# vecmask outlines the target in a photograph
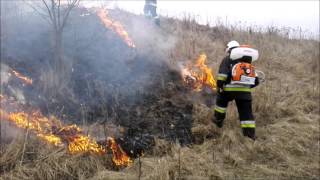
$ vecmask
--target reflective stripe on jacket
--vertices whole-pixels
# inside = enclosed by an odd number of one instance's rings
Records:
[[[224,91],[228,91],[228,92],[232,91],[243,92],[251,92],[251,87],[247,85],[240,85],[226,84],[223,89]]]

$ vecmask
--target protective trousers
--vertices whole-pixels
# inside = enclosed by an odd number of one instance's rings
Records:
[[[226,116],[226,112],[229,101],[235,100],[237,107],[238,112],[243,135],[248,137],[252,139],[255,139],[255,121],[252,112],[252,103],[251,94],[248,96],[248,94],[242,94],[248,92],[222,92],[224,93],[220,93],[217,95],[216,104],[214,111],[215,119],[216,123],[221,123],[221,127]],[[250,97],[251,98],[242,98],[244,97]]]

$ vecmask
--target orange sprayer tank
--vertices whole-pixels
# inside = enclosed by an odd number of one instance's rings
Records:
[[[232,79],[231,83],[234,84],[242,84],[253,85],[255,80],[256,75],[255,71],[255,67],[251,64],[249,63],[242,62],[235,64],[232,69]]]

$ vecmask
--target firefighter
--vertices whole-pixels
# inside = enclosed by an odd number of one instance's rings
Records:
[[[259,80],[258,77],[253,76],[253,84],[249,85],[245,84],[233,84],[231,83],[233,76],[234,65],[242,61],[250,63],[249,66],[250,66],[253,57],[244,56],[241,58],[234,61],[230,57],[231,52],[240,47],[240,44],[236,41],[231,41],[227,44],[226,51],[227,55],[222,61],[220,65],[217,77],[217,93],[216,104],[214,110],[214,114],[213,121],[220,129],[223,125],[223,122],[225,118],[228,102],[235,100],[239,115],[240,122],[242,130],[243,135],[252,139],[255,140],[255,122],[254,117],[252,111],[252,100],[251,89],[259,84]]]
[[[154,22],[158,25],[160,25],[160,21],[159,17],[157,13],[157,0],[145,0],[144,13],[146,17],[148,17],[153,18]]]
[[[144,12],[145,16],[154,18],[155,17],[157,16],[157,11],[156,13],[157,5],[157,0],[145,0]]]

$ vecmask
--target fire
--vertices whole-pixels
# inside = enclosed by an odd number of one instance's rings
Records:
[[[187,66],[182,68],[181,73],[182,76],[185,84],[190,87],[194,90],[196,91],[200,91],[206,87],[208,87],[212,90],[215,91],[217,86],[216,81],[213,75],[212,70],[206,65],[207,57],[205,54],[201,54],[198,58],[195,64],[190,64]]]
[[[106,142],[108,146],[99,145],[94,139],[89,136],[84,135],[82,129],[75,124],[71,125],[65,125],[58,119],[54,117],[49,118],[45,116],[39,111],[32,111],[29,113],[23,111],[13,112],[7,112],[4,108],[13,109],[25,109],[13,100],[7,103],[7,99],[4,95],[0,94],[0,100],[1,105],[5,104],[2,109],[0,105],[0,120],[8,120],[16,126],[20,128],[27,129],[38,137],[42,140],[52,145],[61,147],[66,146],[69,153],[72,154],[83,153],[87,153],[99,155],[104,155],[110,150],[113,156],[112,157],[113,163],[117,166],[125,167],[131,165],[132,160],[122,149],[117,143],[114,138],[108,137]],[[18,78],[21,79],[25,83],[32,84],[32,79],[29,78],[22,75],[18,72],[12,69],[12,73]],[[11,105],[14,107],[7,107]]]
[[[107,139],[108,143],[108,145],[111,149],[113,154],[113,158],[112,159],[114,163],[118,166],[123,166],[125,164],[131,164],[132,162],[132,161],[121,148],[116,142],[115,139],[110,137],[110,138]]]
[[[7,119],[15,124],[18,128],[28,129],[33,132],[40,138],[56,146],[62,146],[63,144],[61,138],[55,135],[51,132],[52,121],[49,121],[49,119],[44,117],[38,112],[34,112],[30,114],[30,115],[24,112],[11,113],[7,114],[2,109],[1,113],[2,115],[6,115]]]
[[[11,71],[17,78],[21,79],[24,83],[28,84],[32,84],[33,83],[32,79],[28,78],[29,77],[24,76],[18,72],[14,70],[11,70]],[[10,75],[12,74],[10,73],[9,73]]]
[[[129,35],[120,22],[116,21],[112,21],[109,17],[108,19],[108,14],[106,10],[102,9],[100,9],[97,11],[97,15],[106,28],[109,28],[118,34],[125,42],[129,47],[134,48],[135,48],[135,45],[131,38],[130,39]]]
[[[124,167],[130,165],[132,161],[128,155],[123,151],[113,138],[107,138],[107,146],[99,145],[94,139],[89,136],[84,135],[82,129],[76,125],[65,125],[58,119],[54,117],[48,118],[38,111],[27,113],[22,111],[9,113],[2,109],[0,109],[0,114],[1,120],[7,120],[11,122],[16,126],[20,128],[27,129],[38,137],[42,140],[46,142],[55,146],[66,146],[69,153],[72,154],[83,153],[87,153],[99,155],[105,155],[108,151],[108,150],[112,151],[113,156],[112,159],[115,165]]]
[[[39,133],[41,134],[37,134],[37,136],[47,142],[56,146],[63,146],[63,144],[60,137],[58,137],[52,134],[46,135],[47,134],[43,134]]]
[[[93,140],[88,136],[80,135],[78,135],[69,143],[68,148],[69,152],[73,154],[84,152],[89,152],[95,154],[102,154],[106,153],[106,149],[103,147],[97,144],[97,142]]]
[[[71,125],[65,125],[58,119],[54,117],[49,118],[45,116],[39,111],[32,111],[29,113],[23,111],[15,112],[8,112],[0,106],[0,120],[7,120],[11,122],[16,126],[20,128],[27,129],[41,139],[46,142],[55,146],[66,146],[70,154],[85,153],[95,154],[99,155],[103,155],[107,153],[109,148],[113,155],[112,160],[116,166],[126,166],[131,165],[132,161],[128,155],[123,151],[113,138],[108,138],[107,141],[108,146],[103,146],[98,144],[94,139],[89,136],[84,135],[82,129],[75,124]],[[14,109],[25,109],[14,101],[9,103],[4,95],[0,94],[1,105],[5,108]],[[25,83],[32,84],[32,80],[30,78],[23,76],[16,71],[12,70],[13,74],[20,79],[22,79]],[[7,107],[10,105],[13,105],[14,107]]]

